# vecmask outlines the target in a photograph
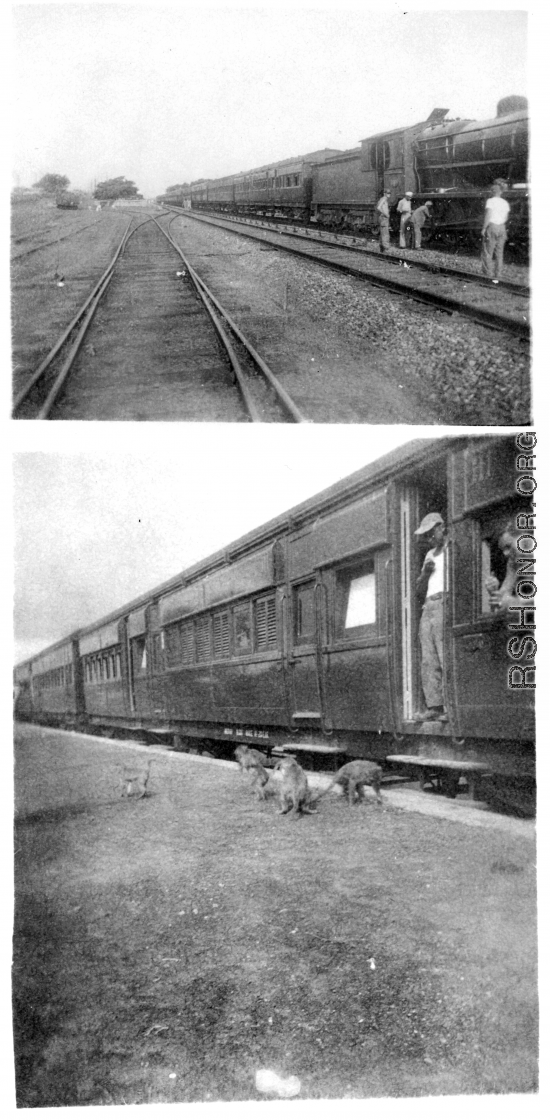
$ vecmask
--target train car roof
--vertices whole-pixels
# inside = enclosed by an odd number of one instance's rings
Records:
[[[486,438],[481,432],[479,436],[459,436],[413,440],[385,455],[294,507],[288,510],[169,579],[92,623],[83,626],[20,664],[24,664],[68,641],[88,634],[119,619],[180,586],[195,582],[209,571],[223,566],[241,554],[268,542],[284,530],[295,528],[312,517],[327,513],[343,499],[351,500],[365,488],[382,483],[402,471],[423,463],[435,454],[439,457],[447,452],[450,447],[462,444],[469,440]]]
[[[363,153],[361,147],[358,146],[351,149],[344,150],[333,156],[329,157],[325,160],[314,164],[314,168],[322,168],[339,162],[348,161],[354,158],[358,159],[362,158]]]
[[[326,510],[346,497],[351,497],[367,485],[373,484],[389,475],[430,455],[436,449],[442,454],[450,443],[464,437],[455,437],[455,440],[427,439],[414,440],[395,450],[280,515],[207,557],[98,620],[79,629],[78,635],[88,634],[143,606],[180,586],[194,582],[209,571],[223,566],[241,554],[268,541],[282,531]]]
[[[375,134],[371,134],[359,142],[362,144],[369,142],[398,135],[413,129],[420,128],[427,125],[427,119],[413,124],[383,131]]]

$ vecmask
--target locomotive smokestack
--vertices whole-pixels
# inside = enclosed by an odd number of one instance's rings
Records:
[[[524,110],[528,110],[528,100],[526,97],[519,95],[511,95],[504,98],[500,99],[497,105],[497,117],[504,116]]]

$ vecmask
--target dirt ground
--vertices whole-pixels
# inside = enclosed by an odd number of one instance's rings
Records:
[[[306,418],[316,423],[519,424],[529,421],[529,357],[525,347],[498,332],[434,312],[411,301],[367,286],[360,280],[342,276],[213,227],[205,226],[184,217],[164,218],[173,236],[271,366]],[[122,211],[63,211],[34,202],[14,208],[12,280],[14,387],[18,392],[67,324],[106,267],[129,219]],[[151,269],[144,272],[140,299],[147,304],[151,330],[162,341],[148,375],[153,393],[184,349],[171,322],[155,316],[154,255]],[[137,419],[174,419],[173,399],[158,392],[154,407],[145,399]],[[120,330],[120,347],[114,359],[119,370],[133,364],[136,339],[130,318],[128,330]],[[240,419],[224,409],[223,398],[203,417],[204,389],[198,388],[196,420]],[[121,401],[114,418],[125,419],[124,379],[120,379]],[[98,363],[108,369],[109,361],[98,347]],[[173,345],[176,351],[167,358],[164,351]],[[37,253],[27,251],[47,242]]]
[[[109,263],[129,221],[128,215],[112,210],[99,213],[94,210],[70,211],[58,210],[54,205],[37,202],[16,206],[12,215],[12,260],[11,269],[13,376],[15,393],[19,391],[70,321]]]
[[[389,790],[380,809],[371,796],[353,810],[337,795],[322,799],[317,816],[279,816],[275,799],[259,802],[235,765],[22,725],[16,732],[16,902],[14,960],[15,1045],[18,1107],[256,1100],[255,1071],[265,1068],[300,1079],[300,1099],[402,1097],[537,1092],[537,1009],[535,855],[533,822],[485,819],[483,830],[456,819],[413,811]],[[147,798],[121,798],[121,765],[154,758]]]

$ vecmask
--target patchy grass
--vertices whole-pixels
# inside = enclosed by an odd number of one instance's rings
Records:
[[[120,799],[120,764],[137,753],[129,746],[26,728],[19,731],[16,748],[16,895],[14,997],[18,1107],[255,1099],[254,1074],[263,1067],[300,1078],[302,1099],[535,1092],[537,1019],[534,850],[526,838],[402,811],[370,800],[350,811],[343,798],[324,798],[315,817],[278,816],[273,800],[258,802],[236,768],[155,751],[148,798]]]

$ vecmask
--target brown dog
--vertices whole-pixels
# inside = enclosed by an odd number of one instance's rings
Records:
[[[293,809],[296,814],[301,813],[314,814],[317,810],[309,807],[311,800],[311,794],[308,786],[306,774],[294,759],[287,757],[276,762],[275,769],[281,772],[281,781],[279,795],[280,805],[279,814],[284,814]]]
[[[354,804],[356,791],[358,802],[363,799],[365,786],[370,784],[375,792],[378,804],[382,804],[380,789],[381,778],[383,772],[380,766],[375,763],[364,760],[354,760],[342,766],[327,789],[320,796],[324,796],[332,790],[335,785],[341,785],[345,794],[347,792],[350,807]]]

